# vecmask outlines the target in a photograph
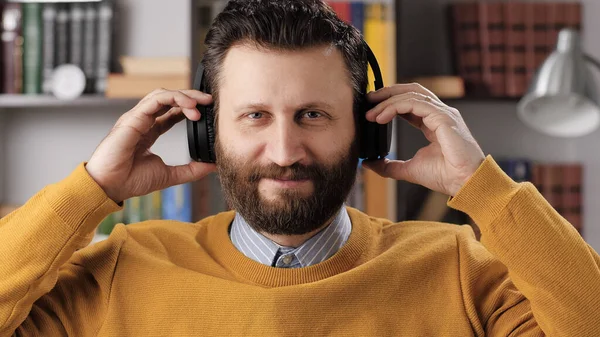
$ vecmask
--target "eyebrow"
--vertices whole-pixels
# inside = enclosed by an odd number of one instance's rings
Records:
[[[333,107],[329,104],[325,102],[319,101],[311,102],[302,105],[297,108],[297,110],[318,109],[326,109],[333,110]],[[268,110],[271,108],[268,104],[257,102],[258,103],[253,103],[242,105],[234,111],[239,111],[244,109],[261,110]]]

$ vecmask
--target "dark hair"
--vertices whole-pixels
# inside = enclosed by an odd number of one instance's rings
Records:
[[[341,51],[351,80],[354,94],[354,107],[355,117],[362,96],[367,92],[367,56],[362,36],[357,29],[338,18],[330,6],[321,0],[230,0],[224,9],[216,18],[208,32],[205,41],[207,49],[202,60],[207,81],[212,92],[215,104],[215,111],[218,111],[218,83],[220,72],[226,53],[233,45],[247,43],[267,49],[291,51],[321,45],[333,45]]]

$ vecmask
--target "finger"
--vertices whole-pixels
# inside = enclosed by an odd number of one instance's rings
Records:
[[[192,161],[189,164],[173,166],[169,166],[168,168],[170,172],[170,185],[176,185],[183,184],[201,179],[210,173],[216,171],[216,165],[212,163],[208,163]]]
[[[156,94],[141,105],[138,109],[134,110],[135,113],[152,116],[164,106],[179,107],[181,108],[183,113],[189,118],[196,121],[200,116],[196,106],[199,104],[208,104],[212,98],[210,95],[198,92],[202,95],[189,96],[181,91],[167,91]]]
[[[375,121],[375,117],[381,113],[385,109],[391,105],[395,104],[400,101],[414,99],[423,101],[431,103],[431,104],[440,108],[446,108],[447,106],[439,103],[428,96],[418,93],[412,92],[396,95],[376,105],[372,108],[366,113],[366,119],[371,121]]]
[[[443,104],[439,98],[432,92],[418,83],[412,83],[404,84],[400,83],[394,85],[382,88],[376,91],[371,92],[367,94],[367,99],[371,102],[377,103],[383,101],[396,95],[412,92],[417,93],[431,97],[434,100],[438,102]]]
[[[374,172],[381,176],[385,178],[391,178],[397,180],[403,180],[413,182],[409,174],[409,170],[410,160],[406,161],[394,160],[390,160],[386,158],[381,160],[369,161],[367,160],[363,161],[363,165]]]
[[[377,123],[386,124],[392,121],[398,114],[412,114],[416,116],[421,117],[423,125],[432,131],[436,131],[440,125],[447,125],[451,126],[456,124],[453,116],[444,110],[430,103],[415,99],[409,99],[400,101],[388,106],[384,111],[376,117]]]
[[[155,122],[155,119],[165,113],[172,107],[179,107],[184,115],[192,120],[197,120],[201,116],[197,108],[197,104],[209,104],[212,100],[212,96],[200,92],[192,93],[193,98],[180,91],[165,91],[157,93],[141,103],[138,107],[131,110],[121,117],[117,125],[128,127],[138,131],[142,135],[148,133]]]
[[[155,123],[144,139],[144,148],[150,148],[156,141],[160,136],[168,131],[175,125],[185,119],[185,115],[181,114],[181,108],[173,107],[164,115],[157,118]]]

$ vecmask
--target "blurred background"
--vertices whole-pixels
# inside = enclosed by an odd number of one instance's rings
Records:
[[[173,89],[191,86],[192,76],[204,50],[202,42],[210,23],[227,3],[220,0],[104,0],[59,2],[1,1],[2,23],[0,127],[0,217],[23,203],[45,186],[65,178],[79,163],[87,160],[121,114],[133,107],[142,96],[158,87]],[[359,29],[375,53],[384,74],[384,84],[415,81],[431,89],[448,104],[458,108],[485,153],[493,155],[507,173],[518,181],[531,181],[557,210],[570,221],[592,247],[600,251],[600,208],[593,206],[600,197],[600,130],[572,138],[550,136],[527,127],[517,116],[517,107],[539,68],[554,49],[561,28],[571,27],[581,34],[582,48],[591,56],[600,57],[600,42],[593,33],[600,31],[600,22],[594,20],[600,13],[600,2],[594,0],[556,1],[355,0],[351,1],[327,1],[340,17]],[[415,185],[381,178],[360,167],[355,187],[348,199],[349,204],[374,216],[386,217],[397,221],[419,219],[472,225],[477,233],[477,228],[466,215],[450,210],[446,205],[447,197]],[[117,222],[129,223],[158,218],[194,221],[227,209],[216,177],[212,175],[202,180],[126,201],[125,210],[108,217],[98,230],[98,240],[108,235]],[[185,123],[180,123],[161,138],[152,149],[169,164],[183,164],[189,162]],[[407,159],[427,143],[420,132],[401,120],[396,120],[391,158]],[[598,72],[590,67],[589,73],[598,80]]]

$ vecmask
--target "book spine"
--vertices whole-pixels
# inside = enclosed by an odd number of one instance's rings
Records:
[[[525,14],[525,58],[526,82],[529,83],[532,81],[536,71],[536,48],[535,37],[536,37],[534,13],[535,8],[533,3],[523,3],[524,10]]]
[[[151,193],[150,193],[141,197],[141,212],[142,216],[141,217],[142,221],[148,220],[152,220],[161,219],[162,212],[161,207],[162,209],[161,200],[161,191],[156,191]]]
[[[24,39],[23,54],[23,92],[26,94],[38,94],[42,92],[41,87],[42,59],[42,4],[38,3],[23,3],[23,35]]]
[[[501,97],[505,96],[505,76],[504,53],[504,23],[502,3],[490,2],[479,2],[479,21],[481,46],[482,68],[482,77],[485,88],[486,94],[496,97]]]
[[[339,3],[338,11],[339,9],[338,15],[342,20],[349,24],[352,24],[351,10],[351,6],[349,2],[344,1]]]
[[[55,65],[55,45],[56,33],[55,35],[56,24],[57,8],[55,3],[45,3],[43,6],[43,50],[42,83],[42,92],[49,95],[52,91],[52,76]]]
[[[85,92],[93,94],[96,80],[96,74],[95,70],[97,69],[96,65],[97,45],[97,33],[96,29],[97,23],[97,8],[95,3],[89,3],[85,5],[84,24],[84,36],[83,65],[83,69],[86,79],[86,87]]]
[[[481,42],[479,32],[478,3],[455,3],[450,6],[450,14],[452,25],[452,36],[456,73],[464,79],[465,91],[470,95],[476,95],[480,94],[482,87],[482,60],[480,52],[481,46]]]
[[[548,48],[547,39],[548,29],[549,31],[548,22],[548,7],[546,3],[532,3],[533,11],[533,26],[534,34],[533,32],[534,54],[534,67],[529,71],[535,74],[548,55],[550,51]]]
[[[83,69],[84,29],[84,8],[82,3],[69,3],[70,9],[70,51],[69,60],[70,64],[75,65],[82,69]]]
[[[174,185],[161,191],[162,217],[163,219],[174,220],[186,222],[192,222],[192,210],[191,201],[192,197],[191,192],[191,185],[189,184]]]
[[[23,13],[21,4],[17,3],[5,3],[2,15],[2,89],[4,93],[13,94],[17,94],[22,93],[22,50],[23,46],[22,25],[23,20],[22,17]]]
[[[525,4],[518,2],[508,2],[504,4],[504,13],[506,25],[505,43],[506,49],[505,48],[506,96],[511,97],[521,97],[526,92],[528,83],[527,80],[526,55],[526,41]]]
[[[110,71],[112,44],[112,24],[114,15],[112,2],[104,0],[100,2],[98,10],[98,39],[97,62],[96,76],[95,91],[98,93],[104,94],[106,90],[107,79]]]
[[[351,15],[351,22],[353,26],[357,28],[360,32],[364,34],[364,4],[360,2],[352,2],[351,5],[351,11],[350,9]]]
[[[547,4],[547,26],[548,26],[546,43],[548,52],[552,52],[556,48],[556,44],[558,40],[559,31],[566,27],[566,11],[567,7],[566,3],[555,2],[551,2]]]
[[[582,192],[583,180],[583,166],[580,164],[575,163],[571,164],[565,164],[562,169],[562,187],[563,193],[562,197],[563,211],[563,217],[573,225],[582,236],[584,235],[583,221],[582,202],[583,190]]]
[[[582,16],[583,4],[579,2],[570,2],[564,4],[565,8],[565,25],[578,31],[583,31],[582,22]]]
[[[131,224],[136,223],[143,221],[142,198],[143,197],[137,196],[125,200],[124,206],[124,219],[127,224]]]
[[[55,56],[56,60],[55,62],[55,66],[66,64],[69,62],[69,42],[68,44],[69,36],[68,32],[69,30],[69,12],[67,4],[58,4],[57,10],[56,25],[56,33]]]

